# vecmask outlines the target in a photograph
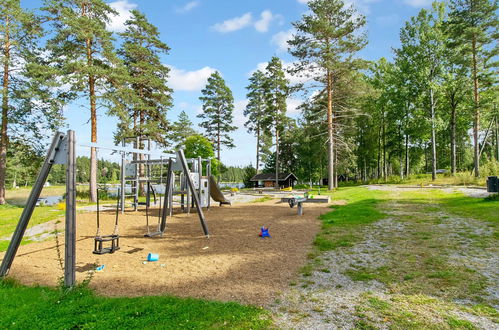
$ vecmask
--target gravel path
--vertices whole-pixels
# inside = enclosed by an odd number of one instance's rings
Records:
[[[359,308],[365,300],[366,295],[386,301],[396,301],[397,295],[383,284],[375,280],[354,281],[347,275],[347,271],[361,267],[372,269],[390,264],[393,247],[388,243],[398,239],[400,243],[410,238],[409,233],[416,233],[419,227],[416,222],[405,222],[401,219],[406,216],[425,217],[424,210],[391,201],[383,206],[387,217],[372,224],[361,227],[360,234],[362,241],[350,247],[342,247],[324,253],[319,257],[321,262],[309,276],[300,275],[299,281],[282,295],[270,308],[274,311],[276,326],[285,329],[353,329],[359,327]],[[494,234],[488,223],[460,217],[451,216],[440,210],[430,216],[442,219],[439,224],[431,225],[437,238],[443,242],[452,241],[457,248],[448,255],[448,262],[473,269],[485,277],[488,281],[486,290],[489,296],[484,298],[492,304],[498,301],[499,283],[499,249],[493,246],[485,248],[476,244],[474,237],[492,238]],[[473,314],[459,307],[446,307],[445,315],[468,321],[482,329],[499,329],[498,325],[486,317]],[[393,186],[377,186],[367,186],[371,189],[388,191],[395,193],[412,189]],[[371,320],[375,322],[377,328],[389,328],[389,324],[384,320],[376,319],[376,315],[369,315]],[[455,301],[459,304],[467,304],[467,301]],[[418,191],[422,188],[411,188]]]
[[[404,225],[393,221],[390,217],[377,222],[362,231],[365,240],[349,248],[342,248],[325,253],[321,258],[324,265],[320,267],[330,272],[314,271],[310,277],[306,278],[305,283],[311,283],[306,287],[299,287],[286,292],[282,297],[282,303],[273,306],[273,311],[278,314],[277,326],[281,328],[308,329],[354,328],[356,319],[355,309],[361,295],[366,292],[375,292],[384,296],[385,289],[382,283],[375,281],[354,281],[344,273],[358,265],[369,267],[379,267],[385,265],[387,261],[386,256],[389,248],[383,245],[381,238],[387,234],[386,227],[392,228],[394,232],[403,233]]]

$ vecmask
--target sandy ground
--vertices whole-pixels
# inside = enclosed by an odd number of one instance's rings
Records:
[[[169,294],[181,296],[264,305],[268,304],[278,294],[285,289],[300,267],[306,263],[306,256],[319,229],[318,215],[329,211],[326,204],[306,204],[304,216],[298,216],[296,209],[292,209],[286,204],[279,204],[275,200],[263,203],[236,204],[232,206],[213,207],[205,213],[211,235],[209,239],[203,236],[197,214],[178,214],[168,221],[167,233],[161,238],[144,238],[145,228],[144,212],[130,212],[120,217],[121,250],[114,254],[96,255],[92,253],[95,230],[95,213],[83,213],[77,215],[77,281],[82,282],[97,265],[105,265],[104,271],[95,273],[89,285],[101,294],[111,296],[135,296]],[[21,246],[9,274],[24,284],[56,285],[62,274],[55,239]],[[102,234],[111,233],[114,222],[114,212],[108,211],[101,214]],[[262,225],[269,226],[272,239],[261,239],[257,236]],[[145,262],[148,252],[160,254],[159,262]],[[63,253],[63,235],[60,235],[61,252]],[[153,218],[150,223],[155,223],[158,218]]]

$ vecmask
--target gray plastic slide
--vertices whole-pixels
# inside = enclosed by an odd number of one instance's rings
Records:
[[[217,184],[213,176],[210,176],[209,180],[210,184],[210,194],[212,199],[221,204],[219,205],[226,204],[231,205],[231,202],[225,198],[223,194]]]

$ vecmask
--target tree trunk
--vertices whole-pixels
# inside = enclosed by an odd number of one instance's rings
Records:
[[[476,37],[473,35],[472,46],[473,82],[474,84],[474,130],[473,134],[474,144],[474,161],[475,177],[480,177],[480,171],[479,167],[480,163],[479,158],[479,145],[478,141],[479,127],[480,112],[479,111],[479,102],[478,81],[477,64],[476,51],[477,53],[476,44]]]
[[[221,163],[220,158],[221,160],[221,155],[220,148],[221,148],[220,123],[218,123],[217,126],[217,158],[218,162],[217,166],[218,170],[217,182],[220,182],[221,174],[220,167],[221,169]],[[220,111],[219,113],[219,118],[220,116]]]
[[[426,142],[424,145],[425,150],[424,148],[425,158],[425,173],[428,173],[428,145]]]
[[[277,126],[277,122],[276,125],[276,130],[275,135],[276,133],[276,146],[275,165],[275,188],[278,189],[279,189],[279,183],[278,179],[279,169],[279,132]]]
[[[435,108],[433,90],[434,89],[430,88],[430,101],[431,123],[431,133],[432,155],[432,181],[436,181],[436,166],[437,168],[436,144],[435,113]]]
[[[404,179],[404,171],[403,156],[403,152],[402,148],[400,148],[399,157],[399,175],[401,179]],[[399,124],[398,129],[399,140],[402,141],[402,130],[400,125]]]
[[[4,61],[3,65],[4,69],[3,78],[2,113],[0,140],[0,205],[6,204],[5,198],[7,166],[8,133],[7,131],[8,121],[8,114],[9,102],[8,98],[9,78],[10,46],[10,41],[9,39],[10,35],[8,26],[9,24],[9,20],[7,16],[5,23],[5,30]]]
[[[377,178],[378,180],[381,176],[381,137],[382,127],[380,124],[378,131],[378,145],[377,164]]]
[[[383,111],[382,126],[382,130],[383,148],[383,178],[385,182],[387,179],[387,171],[386,152],[386,135],[385,122],[384,113]]]
[[[334,148],[334,152],[333,154],[334,160],[333,162],[334,166],[333,179],[334,177],[333,183],[334,181],[334,188],[337,188],[338,186],[338,177],[337,168],[338,170],[337,161],[337,148]]]
[[[335,168],[334,161],[334,146],[333,133],[332,110],[332,74],[328,69],[327,74],[327,102],[328,100],[327,109],[328,136],[328,189],[331,190],[334,188],[334,166]]]
[[[96,143],[97,141],[97,123],[96,106],[95,83],[95,77],[90,73],[88,77],[89,91],[90,102],[91,120],[91,142]],[[90,171],[89,194],[91,202],[96,202],[97,198],[97,151],[95,147],[91,147],[90,162]],[[87,66],[92,68],[93,64],[93,59],[92,50],[93,44],[92,39],[88,38],[86,40]],[[82,5],[82,16],[87,16],[87,6],[90,4],[84,3]]]
[[[405,136],[405,176],[408,177],[409,177],[410,173],[409,154],[409,146],[408,144],[409,140],[409,136],[407,133]]]
[[[258,123],[257,125],[257,138],[256,155],[256,174],[258,174],[259,170],[259,160],[260,154],[259,156],[260,150],[260,127]]]
[[[452,106],[451,113],[451,165],[451,172],[452,176],[455,176],[456,172],[456,107],[452,101],[451,108]]]
[[[90,101],[91,117],[91,142],[96,143],[97,141],[97,123],[96,106],[95,83],[94,77],[90,75],[89,80]],[[96,202],[97,198],[97,151],[95,147],[91,147],[90,164],[90,180],[89,184],[90,196],[90,202]]]
[[[499,119],[497,114],[495,117],[495,132],[496,138],[495,142],[496,148],[496,159],[499,163]]]

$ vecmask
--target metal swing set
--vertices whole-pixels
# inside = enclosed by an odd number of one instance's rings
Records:
[[[195,207],[199,218],[204,235],[209,239],[209,233],[202,207],[210,208],[210,194],[208,181],[211,174],[210,159],[186,159],[183,150],[178,150],[175,155],[160,153],[159,159],[150,159],[155,153],[150,150],[150,142],[147,150],[126,147],[125,142],[121,147],[115,146],[109,147],[92,143],[81,147],[107,149],[121,154],[120,185],[118,189],[115,213],[115,224],[113,232],[108,235],[101,235],[100,228],[101,222],[99,197],[97,197],[97,211],[96,216],[97,230],[94,239],[94,254],[100,254],[113,253],[120,249],[119,220],[119,214],[125,212],[127,197],[132,197],[132,207],[135,212],[140,204],[146,206],[146,232],[145,237],[162,237],[166,230],[168,216],[173,216],[173,195],[181,195],[180,205],[183,212],[189,212],[191,207]],[[47,152],[46,157],[31,191],[7,250],[0,266],[0,278],[7,276],[9,272],[40,195],[51,169],[54,164],[61,164],[66,165],[66,200],[64,258],[65,262],[64,273],[64,285],[68,287],[74,286],[76,282],[75,270],[76,265],[76,139],[74,130],[70,130],[65,133],[57,132],[54,137]],[[159,207],[157,231],[151,232],[149,222],[149,213],[152,195],[156,203],[156,192],[160,186],[164,187],[163,201],[159,193]],[[142,181],[147,185],[145,203],[139,203],[138,198],[139,187]],[[153,183],[151,177],[151,169],[152,165],[160,165],[159,182]],[[127,155],[140,155],[147,155],[147,160],[126,160]],[[136,167],[141,164],[146,166],[146,178],[142,177]],[[167,160],[166,183],[163,182],[165,160]],[[203,161],[205,165],[207,176],[203,176]],[[132,193],[127,195],[128,185]],[[131,184],[126,183],[131,180]]]

